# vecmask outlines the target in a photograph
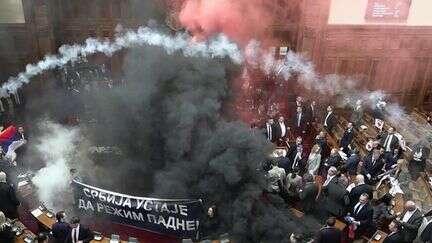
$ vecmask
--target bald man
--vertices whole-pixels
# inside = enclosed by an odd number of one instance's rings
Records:
[[[405,204],[405,209],[402,215],[398,218],[397,219],[398,223],[400,224],[402,228],[403,242],[406,243],[412,243],[415,239],[417,235],[419,229],[422,223],[423,218],[422,214],[413,201],[407,201]]]

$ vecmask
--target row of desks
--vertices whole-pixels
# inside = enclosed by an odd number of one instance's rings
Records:
[[[45,229],[51,230],[53,225],[56,221],[55,221],[54,217],[50,217],[46,214],[49,213],[47,210],[41,210],[38,208],[35,209],[31,211],[32,214]],[[92,240],[91,243],[108,243],[110,242],[110,238],[106,237],[103,237],[102,239],[98,241],[96,240]],[[121,243],[127,243],[127,241],[121,241]]]

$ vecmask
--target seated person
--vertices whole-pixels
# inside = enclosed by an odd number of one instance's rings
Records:
[[[401,225],[395,220],[394,220],[389,224],[388,228],[390,231],[390,232],[384,240],[383,243],[400,243],[404,242],[403,239],[403,237],[401,233]]]
[[[11,227],[6,224],[7,222],[6,217],[3,212],[0,211],[0,242],[3,243],[14,243],[15,241],[14,235],[15,235],[12,231]]]

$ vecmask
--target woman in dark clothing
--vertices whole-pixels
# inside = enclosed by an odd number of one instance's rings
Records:
[[[392,207],[392,202],[391,204],[393,197],[389,194],[385,194],[382,198],[378,200],[378,204],[374,208],[373,220],[376,224],[377,228],[382,230],[387,231],[387,227],[391,221],[395,218],[390,212],[390,211]]]
[[[3,212],[0,211],[0,242],[3,243],[14,243],[14,234],[11,229],[11,227],[6,224],[6,218]]]
[[[203,221],[201,225],[201,239],[204,239],[215,240],[219,239],[220,231],[219,233],[220,225],[220,220],[218,215],[216,206],[214,205],[210,207],[209,206],[207,213],[207,214]]]

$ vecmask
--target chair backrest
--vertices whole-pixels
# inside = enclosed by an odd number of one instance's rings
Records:
[[[192,243],[194,242],[190,239],[184,239],[183,238],[182,243]]]
[[[120,242],[120,236],[115,234],[112,234],[111,237],[110,243],[115,243]]]

